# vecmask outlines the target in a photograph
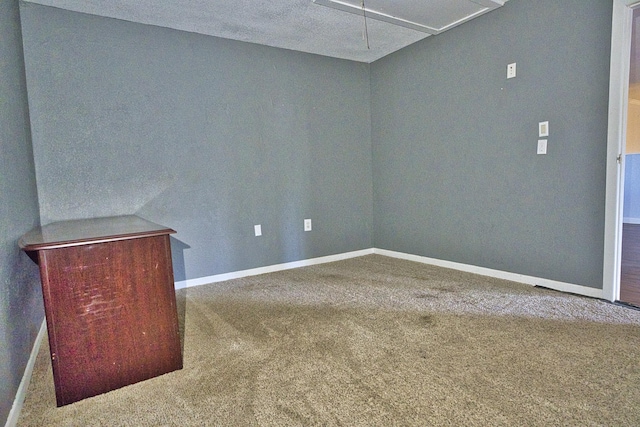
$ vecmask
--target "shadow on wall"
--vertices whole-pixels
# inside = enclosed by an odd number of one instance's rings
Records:
[[[186,280],[186,271],[184,257],[184,250],[190,248],[190,246],[170,235],[170,242],[174,279],[174,283]],[[186,289],[183,289],[176,291],[176,306],[178,318],[181,347],[181,351],[184,358],[185,330],[186,302]]]
[[[44,317],[44,307],[40,283],[38,267],[26,254],[19,250],[16,240],[13,259],[14,265],[8,281],[10,285],[6,318],[7,336],[7,342],[1,345],[0,360],[6,360],[7,365],[0,368],[3,384],[2,399],[11,398],[6,401],[0,402],[0,415],[8,414],[10,410],[27,362]]]
[[[172,236],[170,236],[171,253],[172,257],[173,270],[174,278],[174,282],[177,282],[186,280],[186,271],[184,257],[184,253],[185,249],[189,249],[190,246]]]

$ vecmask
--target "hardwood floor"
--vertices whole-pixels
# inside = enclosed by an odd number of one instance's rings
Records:
[[[623,224],[622,249],[621,274],[620,293],[620,301],[640,307],[640,224]]]

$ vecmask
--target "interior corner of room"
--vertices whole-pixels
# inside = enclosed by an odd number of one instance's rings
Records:
[[[193,286],[236,277],[372,253],[409,259],[610,300],[618,300],[623,224],[640,222],[640,154],[640,96],[635,37],[628,36],[631,56],[624,59],[626,38],[617,22],[631,22],[631,0],[558,1],[554,0],[456,0],[448,10],[428,1],[437,20],[416,31],[417,24],[403,16],[404,27],[390,23],[385,10],[344,12],[311,1],[271,2],[264,14],[246,4],[224,7],[231,21],[219,22],[214,8],[200,14],[196,2],[167,2],[160,8],[152,2],[85,2],[78,0],[0,0],[0,121],[2,149],[0,191],[5,201],[0,212],[0,342],[0,377],[8,379],[0,391],[0,423],[8,420],[44,317],[37,268],[17,246],[17,239],[32,227],[72,219],[136,215],[178,231],[170,238],[176,287]],[[255,30],[275,25],[260,21],[266,16],[291,19],[289,26],[278,24],[278,38]],[[539,154],[540,123],[548,123],[544,154]],[[507,78],[507,65],[517,63],[517,72],[514,78]],[[417,15],[415,2],[407,2],[407,16]],[[628,112],[616,112],[628,95]],[[621,153],[628,154],[620,168],[614,164]],[[616,128],[624,116],[627,129]],[[345,2],[364,8],[364,2]]]

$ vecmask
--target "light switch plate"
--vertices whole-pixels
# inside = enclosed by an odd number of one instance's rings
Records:
[[[538,140],[537,150],[537,154],[541,155],[542,154],[547,154],[547,140],[545,139],[540,139],[542,140]]]
[[[539,137],[549,136],[549,121],[539,122]]]

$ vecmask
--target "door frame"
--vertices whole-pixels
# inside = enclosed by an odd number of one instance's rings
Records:
[[[640,0],[613,0],[610,77],[609,96],[609,107],[606,170],[605,222],[603,276],[603,298],[612,302],[619,300],[622,238],[624,183],[624,151],[626,143],[626,133],[631,43],[631,36],[633,8],[640,5]]]

